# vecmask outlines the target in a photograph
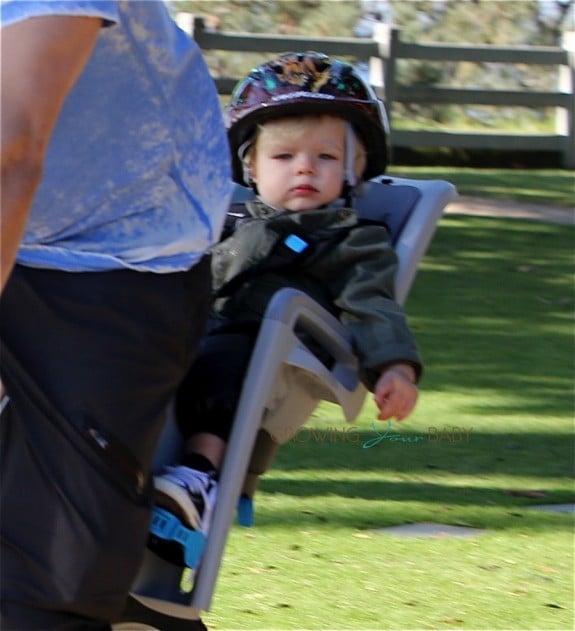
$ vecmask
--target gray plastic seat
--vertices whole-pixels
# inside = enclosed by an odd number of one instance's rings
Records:
[[[257,437],[267,432],[275,443],[284,442],[299,423],[304,424],[319,401],[326,400],[340,405],[347,421],[353,421],[361,410],[366,392],[358,379],[356,358],[353,353],[349,334],[337,320],[304,294],[292,289],[283,289],[273,297],[266,312],[245,381],[220,478],[218,498],[204,554],[192,586],[182,589],[182,570],[160,559],[148,551],[132,590],[133,599],[126,615],[132,620],[157,624],[158,616],[163,616],[162,630],[190,629],[190,620],[197,620],[202,612],[210,608],[224,549]],[[456,196],[455,186],[443,180],[421,180],[381,177],[367,183],[364,195],[356,200],[356,206],[362,216],[383,221],[389,226],[399,260],[396,282],[396,298],[401,305],[405,302],[421,260],[432,238],[444,209]],[[181,444],[173,417],[170,413],[156,455],[157,466],[179,459]],[[329,369],[319,361],[294,333],[296,325],[310,332],[329,352],[335,361]],[[252,194],[239,186],[234,201],[242,201]],[[286,418],[291,425],[283,432]]]

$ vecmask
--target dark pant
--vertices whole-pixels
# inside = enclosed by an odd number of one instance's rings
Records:
[[[242,394],[243,385],[257,339],[260,323],[254,322],[245,322],[214,329],[202,339],[196,359],[187,374],[178,390],[175,401],[175,412],[179,431],[185,441],[197,433],[210,433],[228,441],[236,411]],[[300,332],[299,337],[326,366],[330,367],[333,361],[324,348],[307,334]]]
[[[210,297],[209,260],[205,260],[188,272],[159,275],[125,270],[100,273],[72,273],[16,267],[0,300],[1,376],[10,399],[0,420],[1,544],[1,628],[6,630],[43,629],[105,629],[121,613],[128,591],[139,565],[147,537],[151,502],[150,464],[165,417],[165,408],[190,365],[203,330]]]
[[[185,441],[194,434],[205,432],[217,435],[227,443],[242,390],[243,383],[257,337],[257,326],[251,327],[246,326],[244,330],[232,332],[228,331],[213,332],[202,340],[196,359],[178,390],[176,400],[175,411],[179,429]]]

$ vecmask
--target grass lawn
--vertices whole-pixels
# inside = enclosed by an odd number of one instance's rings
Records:
[[[394,166],[390,168],[390,175],[425,179],[446,179],[456,185],[460,194],[488,198],[507,199],[534,204],[546,204],[575,208],[575,175],[574,171],[560,170],[480,169],[445,167],[412,167]]]
[[[502,219],[450,216],[444,217],[406,306],[427,365],[415,414],[403,424],[376,424],[380,437],[374,430],[375,408],[369,399],[359,419],[346,427],[336,406],[323,403],[308,426],[282,448],[273,468],[263,477],[256,501],[256,528],[233,528],[211,611],[204,618],[210,630],[239,629],[260,630],[507,629],[573,629],[574,556],[573,515],[532,510],[535,505],[574,502],[573,398],[574,331],[573,327],[575,230],[571,227]],[[470,537],[408,538],[378,531],[382,528],[414,522],[432,522],[478,528],[482,532]]]

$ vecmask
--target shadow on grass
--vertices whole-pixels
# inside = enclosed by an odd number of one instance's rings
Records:
[[[280,528],[284,529],[289,526],[302,530],[315,527],[347,528],[357,530],[372,530],[407,524],[429,522],[455,526],[469,527],[495,531],[500,530],[518,530],[522,532],[552,531],[569,533],[573,531],[574,522],[573,515],[548,512],[510,505],[496,507],[472,504],[454,507],[450,505],[427,505],[397,502],[382,498],[367,504],[363,501],[359,507],[335,508],[331,503],[325,506],[318,502],[309,507],[289,507],[270,504],[267,497],[261,494],[256,504],[256,527]]]
[[[530,499],[508,496],[505,489],[488,486],[445,485],[420,481],[381,481],[312,479],[274,479],[271,471],[269,476],[263,479],[261,489],[267,493],[279,493],[296,497],[312,497],[316,498],[333,496],[382,502],[432,502],[439,505],[445,503],[451,505],[506,508],[519,510],[543,504],[567,504],[575,501],[572,493],[543,484],[537,488],[542,489],[542,497]]]
[[[466,432],[404,431],[381,424],[381,429],[365,431],[353,426],[318,429],[303,428],[292,440],[282,446],[274,463],[274,468],[284,471],[303,469],[329,471],[391,472],[405,474],[496,476],[572,479],[574,469],[573,439],[571,434],[535,433],[482,433],[473,428],[467,428]]]
[[[574,503],[569,436],[489,435],[473,435],[469,445],[444,447],[419,444],[381,444],[369,449],[362,449],[360,444],[309,444],[288,443],[282,447],[272,469],[261,478],[260,493],[256,496],[257,522],[263,525],[296,525],[302,529],[307,524],[328,524],[333,527],[374,528],[421,521],[427,521],[494,529],[522,528],[533,530],[549,528],[572,531],[574,524],[573,514],[542,513],[531,508],[543,504]],[[279,506],[269,501],[269,494],[302,500],[289,509],[282,498]],[[357,436],[364,442],[373,438],[373,434],[358,431]]]
[[[573,275],[575,268],[575,231],[572,227],[530,223],[523,221],[469,217],[445,217],[440,224],[436,237],[424,262],[407,305],[407,310],[426,364],[423,388],[442,392],[485,391],[485,403],[477,404],[468,411],[480,414],[494,410],[489,397],[497,390],[505,397],[505,403],[498,403],[497,414],[540,413],[544,415],[572,414],[574,406],[573,375],[574,362],[573,309],[575,302]]]
[[[475,526],[485,528],[522,527],[523,521],[531,528],[552,526],[567,529],[573,527],[573,515],[547,515],[525,509],[542,504],[575,503],[572,479],[573,471],[572,438],[570,434],[500,433],[470,433],[468,442],[461,436],[453,436],[461,442],[448,442],[447,436],[440,442],[430,442],[425,434],[401,431],[387,434],[418,442],[391,442],[387,437],[367,449],[361,446],[378,438],[376,433],[353,429],[339,433],[333,429],[306,429],[281,448],[272,469],[261,478],[261,492],[311,500],[311,522],[323,521],[342,526],[372,527],[417,521],[440,521],[444,523],[458,523],[462,515]],[[271,508],[264,516],[272,525],[277,520],[299,522],[301,511]],[[361,507],[353,510],[353,500],[361,500]],[[330,500],[336,500],[336,509]],[[329,507],[323,506],[329,500]]]

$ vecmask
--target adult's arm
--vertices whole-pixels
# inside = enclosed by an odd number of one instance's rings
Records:
[[[0,66],[2,103],[1,114],[1,191],[0,232],[1,238],[0,289],[3,289],[14,263],[34,195],[42,176],[44,159],[50,138],[67,95],[80,75],[92,52],[102,25],[101,19],[93,17],[63,16],[36,17],[11,24],[2,29]]]

